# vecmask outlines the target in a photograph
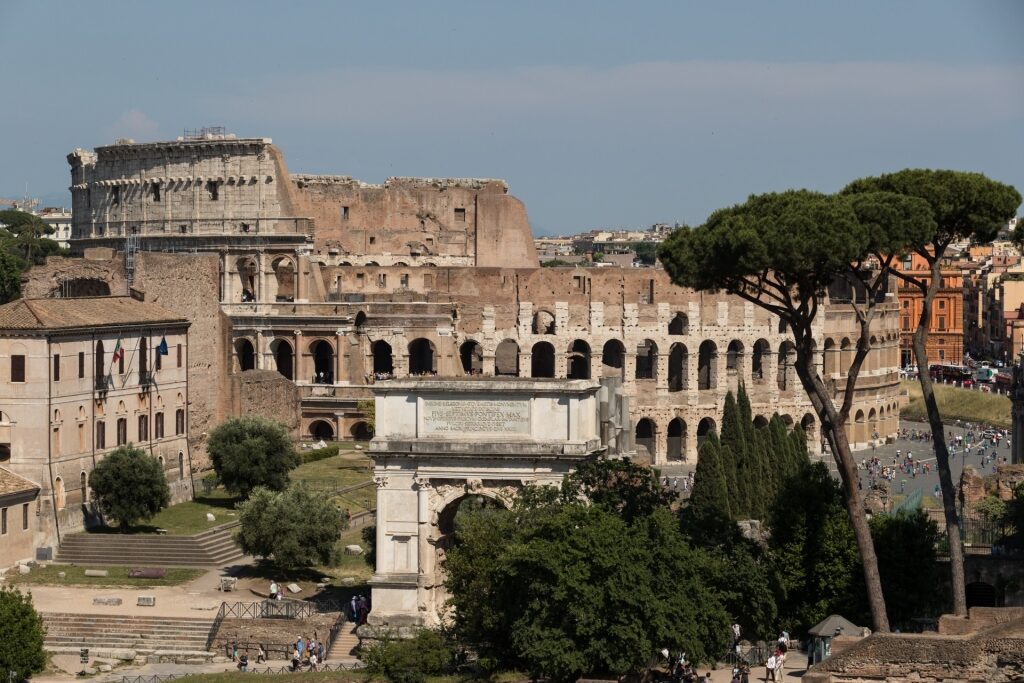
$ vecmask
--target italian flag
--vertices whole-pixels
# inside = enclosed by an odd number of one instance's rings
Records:
[[[116,362],[120,360],[124,357],[124,351],[121,345],[121,341],[119,338],[115,346],[111,360],[112,362]]]

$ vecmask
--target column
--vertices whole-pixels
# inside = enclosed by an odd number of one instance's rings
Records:
[[[257,329],[255,335],[256,342],[255,357],[256,369],[264,369],[266,366],[266,359],[264,358],[265,346],[264,333],[262,329]]]
[[[301,350],[302,334],[302,330],[295,330],[294,335],[293,372],[293,382],[302,381],[309,381],[304,374],[304,365],[301,361],[303,355]]]
[[[343,330],[339,328],[335,331],[336,337],[336,344],[335,363],[333,384],[337,384],[342,377],[341,369],[342,369],[343,344],[345,339]]]
[[[417,492],[417,503],[418,507],[417,522],[417,606],[422,611],[428,607],[427,592],[430,578],[433,573],[431,546],[429,542],[430,528],[430,519],[429,498],[432,487],[429,477],[416,476],[415,481]]]

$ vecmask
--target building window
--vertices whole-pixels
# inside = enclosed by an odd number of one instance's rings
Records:
[[[53,382],[60,382],[60,354],[53,354]]]
[[[209,195],[210,201],[217,201],[219,198],[219,189],[217,181],[208,181],[206,184],[206,189]]]
[[[404,288],[408,288],[409,284],[409,274],[401,274],[400,277],[400,285]]]
[[[179,227],[179,232],[182,234],[187,234],[188,230],[188,225],[186,224],[180,224]]]
[[[10,370],[11,382],[17,382],[21,383],[25,382],[25,355],[11,355],[11,368]]]
[[[2,508],[0,511],[0,535],[7,535],[7,518],[8,508]]]
[[[80,379],[85,377],[85,352],[78,352],[78,378]]]
[[[113,206],[119,205],[120,201],[120,186],[114,186],[111,191],[111,202]]]
[[[341,209],[341,219],[344,220],[348,220],[349,218],[349,207],[347,206],[342,206]]]
[[[158,347],[155,354],[155,370],[160,371],[162,368],[162,355],[164,355],[160,353],[160,348]]]
[[[25,502],[22,506],[22,526],[23,530],[28,530],[29,526],[29,504]]]
[[[179,342],[176,347],[177,363],[177,367],[181,369],[183,362],[183,351],[182,346]]]
[[[939,331],[946,331],[946,316],[938,316],[938,327]]]
[[[105,449],[105,421],[97,421],[95,427],[95,447],[98,449]]]
[[[155,416],[154,427],[154,438],[158,440],[164,438],[164,416],[162,412],[158,412]]]
[[[140,442],[144,441],[148,441],[148,415],[138,415],[138,439]]]
[[[153,183],[151,186],[152,196],[153,202],[159,203],[161,200],[161,189],[159,183]]]
[[[905,332],[910,330],[910,319],[908,316],[904,316],[903,318],[902,316],[902,328]]]
[[[945,358],[945,351],[940,349],[939,352],[939,358],[940,360],[944,360]]]
[[[909,308],[909,301],[910,300],[904,299],[903,303],[903,307],[905,308]]]
[[[945,300],[939,300],[938,304],[938,308],[941,309],[945,309]]]
[[[374,236],[370,236],[369,239],[369,243],[370,245],[374,245],[376,241],[376,237]]]
[[[116,431],[117,445],[119,446],[127,444],[127,418],[118,418],[116,424]]]
[[[466,208],[455,208],[454,212],[455,222],[466,222]]]
[[[185,433],[185,413],[184,409],[177,409],[175,415],[175,435],[181,435]]]
[[[121,349],[119,354],[118,363],[118,372],[123,375],[125,371],[125,354],[123,349]]]

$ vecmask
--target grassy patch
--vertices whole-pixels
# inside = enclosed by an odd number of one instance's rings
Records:
[[[363,683],[372,679],[368,674],[357,672],[307,672],[305,673],[289,673],[279,675],[291,681],[295,680],[304,683]],[[253,673],[236,672],[229,672],[191,675],[175,680],[186,681],[193,683],[234,683],[251,682],[253,678]],[[258,667],[249,667],[258,670],[263,670],[262,665]],[[276,676],[264,676],[259,679],[271,678]]]
[[[171,535],[194,535],[223,524],[233,521],[237,518],[234,508],[238,499],[220,488],[216,488],[209,494],[198,494],[194,500],[176,504],[164,509],[145,523],[131,528],[128,533],[138,534],[155,533],[161,528]],[[88,530],[88,533],[122,533],[120,527],[97,527]],[[206,513],[212,513],[216,519],[212,522],[207,520]]]
[[[1010,411],[1012,406],[1008,397],[996,394],[936,384],[934,388],[939,410],[944,421],[949,424],[957,420],[989,424],[1003,428],[1012,427]],[[909,403],[901,410],[901,417],[907,419],[926,420],[927,416],[919,383],[915,381],[904,381],[900,384],[909,394]]]
[[[83,585],[107,587],[142,587],[179,585],[194,580],[205,573],[204,569],[184,568],[167,568],[165,578],[159,579],[129,578],[128,573],[132,567],[111,566],[93,567],[108,570],[108,577],[88,577],[83,574],[88,567],[81,566],[52,564],[44,567],[36,567],[27,575],[18,574],[8,575],[6,582],[10,584],[25,585]],[[66,574],[62,579],[58,574],[62,572]]]
[[[292,481],[303,480],[328,483],[343,487],[362,483],[371,479],[372,473],[369,459],[364,452],[351,450],[343,450],[334,456],[305,463],[291,471],[289,476]]]

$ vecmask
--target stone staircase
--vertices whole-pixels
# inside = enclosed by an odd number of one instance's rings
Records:
[[[154,616],[53,613],[43,613],[42,617],[47,630],[44,648],[53,653],[78,654],[79,648],[90,648],[90,656],[103,656],[124,660],[140,659],[152,662],[202,663],[213,660],[214,653],[206,653],[206,645],[214,619]]]
[[[359,645],[360,641],[355,631],[355,624],[350,622],[345,625],[327,654],[326,661],[342,661],[354,659],[356,656],[355,652]]]
[[[222,566],[244,555],[232,537],[238,526],[237,522],[212,529],[193,536],[148,535],[77,533],[64,536],[56,558],[58,562],[90,565],[183,566]]]

